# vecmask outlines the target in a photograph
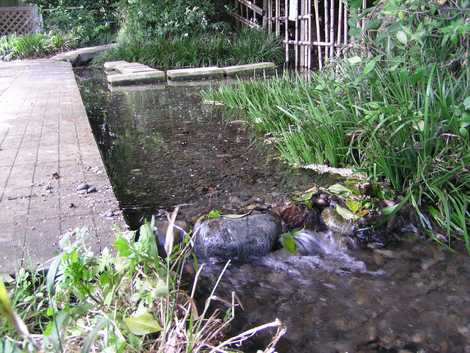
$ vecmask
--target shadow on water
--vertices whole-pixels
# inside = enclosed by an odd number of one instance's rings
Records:
[[[428,243],[405,242],[397,249],[358,251],[350,253],[338,248],[328,232],[323,240],[306,233],[299,239],[303,256],[294,256],[281,250],[252,262],[230,266],[216,294],[230,300],[232,291],[236,292],[243,306],[232,326],[235,333],[280,318],[287,327],[287,335],[279,342],[278,351],[293,353],[410,353],[470,353],[470,264],[467,257],[445,252]],[[241,205],[263,197],[268,203],[285,193],[308,188],[313,183],[313,178],[284,167],[268,147],[254,144],[244,124],[223,122],[220,108],[201,104],[198,87],[156,87],[146,90],[130,90],[110,93],[99,70],[87,69],[76,72],[87,111],[116,195],[132,228],[136,228],[144,217],[179,204],[193,204],[181,210],[188,221],[214,208],[233,213]],[[219,274],[220,265],[207,266],[203,277],[202,290],[210,288]],[[259,335],[242,348],[247,352],[254,352],[270,339],[267,335]]]

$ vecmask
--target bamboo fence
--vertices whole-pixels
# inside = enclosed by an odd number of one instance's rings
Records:
[[[234,4],[232,14],[235,19],[243,25],[255,28],[261,28],[282,38],[285,49],[286,64],[299,70],[308,70],[321,69],[327,64],[342,54],[343,50],[354,42],[348,32],[348,22],[350,18],[350,11],[347,0],[232,0]],[[365,24],[362,20],[357,26],[364,29]],[[362,6],[364,10],[367,6],[367,0],[363,0]]]

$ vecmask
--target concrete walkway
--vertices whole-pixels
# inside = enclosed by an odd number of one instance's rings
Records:
[[[96,252],[114,240],[112,229],[113,224],[123,227],[123,222],[88,121],[72,69],[71,64],[44,60],[0,63],[0,273],[12,272],[20,266],[36,266],[45,262],[57,253],[60,236],[68,231],[84,226],[91,230],[90,244]],[[97,192],[77,193],[77,186],[85,182],[96,188]]]

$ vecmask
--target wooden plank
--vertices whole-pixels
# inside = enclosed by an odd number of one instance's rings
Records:
[[[248,8],[252,10],[256,13],[262,16],[264,14],[264,10],[263,9],[252,2],[247,0],[235,0],[242,4]]]
[[[252,28],[261,29],[263,28],[258,24],[247,19],[233,12],[230,14],[237,20],[243,24],[244,24]]]

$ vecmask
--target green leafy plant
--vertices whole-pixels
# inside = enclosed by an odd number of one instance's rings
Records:
[[[238,342],[265,328],[277,328],[282,335],[283,329],[281,323],[277,321],[238,335],[235,341],[224,339],[224,333],[234,314],[235,306],[228,306],[226,312],[212,306],[216,284],[208,300],[201,300],[202,306],[197,306],[196,287],[203,266],[199,267],[191,286],[184,278],[184,266],[188,264],[190,253],[190,243],[174,244],[172,228],[176,217],[176,211],[171,216],[164,249],[169,256],[163,257],[158,253],[152,221],[141,226],[138,241],[134,241],[136,232],[118,233],[115,243],[115,254],[106,248],[100,255],[93,254],[88,245],[89,233],[83,229],[78,229],[64,236],[60,243],[62,251],[50,265],[46,276],[21,270],[13,281],[4,286],[0,281],[0,301],[1,321],[7,319],[11,324],[0,326],[0,348],[7,352],[27,351],[32,352],[97,352],[182,352],[207,351],[216,346],[218,352],[236,352],[230,347],[233,342]],[[229,264],[221,272],[221,277]]]
[[[298,232],[294,231],[293,231],[286,233],[282,234],[280,239],[282,247],[287,251],[292,254],[296,254],[297,252],[297,245],[295,239],[296,233]]]

